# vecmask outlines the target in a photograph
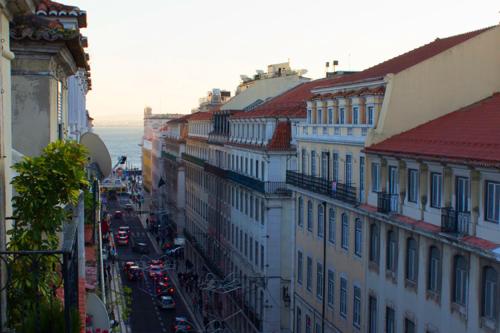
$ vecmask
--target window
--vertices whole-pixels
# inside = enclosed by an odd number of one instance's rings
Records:
[[[360,202],[363,202],[364,198],[365,182],[365,158],[364,156],[360,156],[359,175],[359,190],[360,188],[359,194],[359,198]]]
[[[380,164],[376,163],[372,163],[371,165],[372,185],[372,192],[379,192],[380,190]]]
[[[307,289],[311,291],[312,289],[312,258],[308,257],[307,258],[307,268],[306,285]]]
[[[259,178],[259,162],[257,159],[255,162],[255,173],[256,173],[255,177],[258,178]]]
[[[247,256],[248,256],[248,238],[247,233],[245,233],[244,238],[244,255]]]
[[[453,301],[458,304],[465,306],[467,301],[467,287],[468,283],[467,264],[465,259],[462,255],[458,255],[454,257],[454,286]]]
[[[311,317],[310,319],[309,315],[304,316],[306,317],[306,328],[305,333],[312,333],[311,330]]]
[[[253,237],[250,237],[249,240],[249,258],[250,264],[253,260]]]
[[[386,328],[385,332],[388,333],[396,333],[395,317],[395,313],[394,309],[390,308],[391,307],[386,307]]]
[[[317,322],[315,324],[315,333],[321,333],[321,323]]]
[[[482,315],[487,318],[495,320],[497,312],[496,310],[497,304],[496,304],[498,296],[497,295],[497,285],[498,275],[496,270],[492,267],[486,266],[483,270],[483,290]]]
[[[328,124],[333,124],[333,110],[332,108],[328,108]]]
[[[313,210],[312,202],[309,199],[307,207],[307,230],[312,232],[313,228],[312,220]]]
[[[301,310],[298,306],[296,309],[296,331],[297,333],[301,333],[302,326],[301,319],[302,313],[301,315]]]
[[[319,204],[317,210],[318,214],[317,215],[317,236],[319,237],[323,237],[324,235],[324,209],[323,205]]]
[[[345,110],[343,107],[339,109],[339,123],[341,124],[345,124]]]
[[[360,219],[356,219],[355,222],[355,254],[360,257],[362,256],[362,223]]]
[[[297,282],[300,284],[302,284],[303,276],[303,255],[301,251],[298,251],[297,260]]]
[[[301,227],[303,227],[303,221],[304,207],[303,198],[301,197],[299,197],[298,202],[298,225]]]
[[[307,153],[305,149],[302,149],[301,154],[301,169],[302,173],[306,173],[307,167]]]
[[[412,282],[416,283],[417,281],[417,275],[418,255],[417,242],[412,238],[408,238],[407,240],[406,263],[406,279]]]
[[[342,227],[341,225],[342,231],[341,235],[342,233],[341,244],[342,248],[346,249],[347,251],[349,244],[349,231],[348,218],[347,214],[343,213],[341,218],[342,222]]]
[[[352,156],[350,155],[346,155],[345,164],[345,181],[346,185],[351,185],[352,183]]]
[[[409,169],[408,172],[408,201],[410,202],[417,203],[418,199],[418,191],[419,185],[418,174],[418,170],[414,169]]]
[[[264,257],[264,247],[262,244],[260,247],[261,251],[260,256],[261,257],[260,260],[260,265],[262,272],[264,269],[265,262]]]
[[[396,236],[394,231],[388,231],[387,235],[386,264],[386,269],[395,273],[396,272],[397,262],[397,245]]]
[[[428,284],[428,290],[435,293],[439,293],[440,289],[440,281],[441,277],[440,268],[440,255],[439,251],[436,246],[431,246],[429,251]]]
[[[307,111],[307,123],[312,123],[311,111],[309,108]]]
[[[367,123],[370,125],[374,125],[374,107],[372,106],[368,106],[367,111]]]
[[[338,153],[333,153],[332,160],[333,158],[332,165],[332,177],[333,181],[338,181],[338,177],[339,165]]]
[[[258,221],[260,220],[259,210],[260,208],[260,202],[259,198],[256,197],[255,200],[255,211],[254,216],[255,214],[255,220]]]
[[[317,117],[316,122],[317,124],[321,124],[323,121],[322,113],[322,109],[318,109],[317,112]]]
[[[487,221],[498,223],[500,223],[500,183],[486,182],[486,199],[485,197],[486,209],[485,216]]]
[[[352,112],[353,110],[353,124],[358,124],[359,122],[359,107],[353,107]]]
[[[322,264],[318,263],[317,264],[317,276],[316,287],[317,297],[320,299],[324,298],[323,297],[323,290],[324,286],[323,279],[323,268]]]
[[[341,278],[340,281],[340,315],[344,317],[344,319],[347,315],[347,281],[345,278]]]
[[[353,313],[353,324],[354,326],[359,328],[360,327],[361,319],[361,291],[359,287],[355,286],[354,288],[354,292]]]
[[[380,243],[379,229],[378,225],[374,224],[370,224],[370,232],[369,253],[369,259],[370,261],[378,264],[379,262],[379,245],[380,247],[379,241]]]
[[[373,296],[369,296],[369,318],[368,329],[368,333],[377,333],[377,299]]]
[[[329,164],[329,153],[327,152],[322,152],[321,155],[321,178],[328,180],[329,178],[328,170]]]
[[[250,204],[250,218],[253,218],[254,208],[254,200],[253,195],[251,195],[249,196]]]
[[[334,279],[334,273],[332,270],[328,270],[328,274],[327,279],[328,277],[327,288],[327,301],[329,306],[332,307],[333,307],[334,303],[334,290],[335,286]]]
[[[334,244],[335,243],[336,231],[336,213],[334,209],[330,207],[329,211],[328,230],[328,241]]]
[[[258,266],[259,248],[259,244],[256,240],[255,242],[255,265]]]
[[[244,205],[245,210],[245,214],[248,215],[248,193],[245,192],[244,196],[245,200],[244,198],[245,207]]]
[[[239,232],[239,228],[237,227],[236,226],[236,231],[235,244],[236,248],[239,248],[239,238],[238,236]]]
[[[316,153],[317,152],[313,151],[311,153],[311,168],[310,172],[311,176],[316,176]]]
[[[253,171],[253,165],[254,167],[253,159],[250,159],[250,176],[254,176]]]
[[[63,116],[63,88],[62,83],[61,81],[57,81],[57,115],[58,135],[58,139],[61,140],[64,138],[64,134],[63,127],[64,126],[63,121],[64,121]]]
[[[430,200],[431,207],[437,208],[441,208],[442,186],[442,175],[439,173],[431,173],[431,202]]]
[[[407,318],[405,318],[405,333],[416,333],[415,326],[414,322]]]

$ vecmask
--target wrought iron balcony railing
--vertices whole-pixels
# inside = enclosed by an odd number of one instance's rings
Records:
[[[355,204],[358,202],[356,192],[356,187],[346,184],[308,175],[301,173],[288,170],[286,177],[286,182],[291,185],[299,187],[310,191],[328,196],[337,200],[343,201],[348,203]]]
[[[291,191],[287,187],[286,182],[272,182],[270,181],[266,182],[244,175],[238,173],[230,170],[226,170],[227,174],[227,178],[242,185],[259,192],[265,194],[274,194],[278,195],[291,196]]]
[[[455,210],[451,207],[442,208],[441,219],[441,231],[447,233],[459,235],[469,235],[470,233],[471,216],[470,212],[459,212]]]
[[[222,144],[228,141],[229,139],[229,133],[211,132],[208,137],[208,142],[214,144]]]
[[[186,153],[182,153],[182,159],[198,165],[204,168],[205,162],[203,159],[190,155]]]
[[[377,211],[385,214],[393,212],[398,212],[399,202],[399,196],[398,194],[388,193],[384,191],[377,193]]]

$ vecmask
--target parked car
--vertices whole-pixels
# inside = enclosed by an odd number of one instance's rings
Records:
[[[165,309],[175,309],[176,304],[172,296],[161,296],[159,299],[159,304],[160,308]]]
[[[148,244],[146,239],[142,237],[132,237],[131,240],[132,250],[135,252],[143,254],[147,254],[150,252]]]
[[[117,219],[122,219],[123,217],[123,213],[119,210],[118,210],[114,212],[113,217]]]
[[[127,203],[126,205],[125,203],[125,211],[128,212],[133,212],[134,210],[133,205],[131,203]]]
[[[177,317],[175,318],[175,322],[172,328],[175,333],[181,333],[190,332],[194,332],[194,328],[192,324],[188,322],[187,318],[182,316],[183,317]]]
[[[131,266],[137,266],[136,262],[132,261],[128,261],[126,262],[125,263],[123,269],[125,273],[126,273]]]
[[[122,231],[128,233],[126,234],[130,236],[131,231],[130,226],[120,226],[118,230],[119,232]]]
[[[135,265],[136,266],[130,266],[130,267],[127,272],[127,277],[129,281],[135,281],[139,280],[143,278],[143,273],[139,266]]]
[[[160,281],[157,285],[156,288],[156,292],[157,296],[168,295],[168,296],[172,296],[175,292],[175,287],[169,283]]]
[[[116,236],[116,240],[117,245],[128,245],[129,241],[129,236],[127,232],[125,231],[118,231],[117,235]]]

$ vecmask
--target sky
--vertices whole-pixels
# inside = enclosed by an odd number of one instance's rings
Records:
[[[500,23],[500,3],[496,0],[428,0],[412,1],[390,0],[367,1],[353,0],[348,1],[314,0],[301,1],[289,0],[133,0],[59,0],[67,4],[75,5],[87,11],[88,27],[82,32],[88,37],[93,89],[87,94],[87,106],[96,125],[108,125],[141,124],[144,106],[151,106],[154,113],[187,113],[199,104],[197,100],[213,88],[230,90],[233,95],[242,74],[253,75],[257,69],[266,70],[268,64],[290,61],[292,68],[309,70],[305,76],[315,79],[325,76],[325,62],[340,61],[337,70],[362,70],[441,37],[446,37]]]

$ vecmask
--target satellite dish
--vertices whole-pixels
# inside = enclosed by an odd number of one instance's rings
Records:
[[[90,163],[95,162],[98,166],[104,178],[108,177],[110,175],[112,168],[112,164],[110,155],[108,150],[106,146],[99,136],[95,134],[90,132],[86,132],[81,136],[80,143],[86,147],[89,151]]]

